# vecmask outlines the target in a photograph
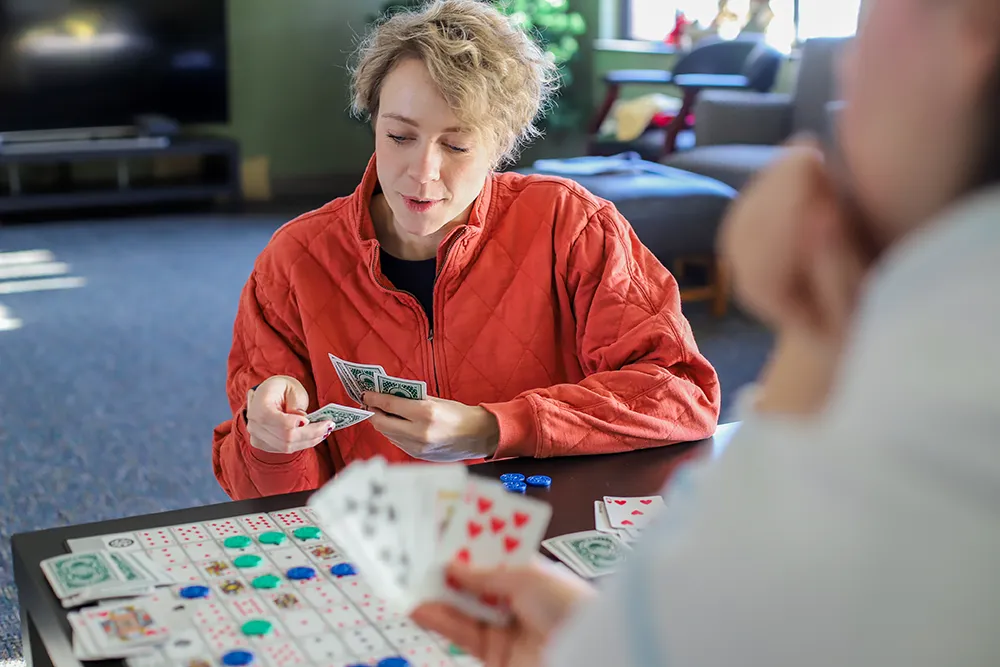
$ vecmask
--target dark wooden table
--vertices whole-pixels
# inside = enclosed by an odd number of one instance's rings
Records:
[[[51,590],[39,566],[41,560],[68,552],[66,540],[122,532],[131,532],[155,527],[207,521],[218,518],[285,509],[306,505],[310,491],[260,499],[227,503],[13,535],[12,543],[15,579],[19,595],[25,662],[32,667],[82,667],[73,655],[67,613]],[[544,459],[514,459],[473,466],[470,471],[484,476],[497,477],[504,472],[520,472],[526,475],[545,474],[553,478],[550,489],[529,488],[529,494],[549,501],[554,510],[547,537],[594,528],[593,501],[607,495],[634,496],[656,494],[680,465],[695,458],[718,455],[727,444],[737,425],[721,425],[714,438],[699,442],[614,455]],[[122,661],[104,661],[107,667],[122,665]]]

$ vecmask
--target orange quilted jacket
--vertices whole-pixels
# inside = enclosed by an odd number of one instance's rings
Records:
[[[429,394],[487,408],[499,419],[500,445],[495,457],[541,457],[618,452],[704,438],[715,432],[721,394],[715,371],[697,349],[689,324],[682,314],[676,281],[640,242],[616,208],[571,181],[555,177],[504,173],[490,177],[466,225],[456,228],[439,247],[432,324],[414,296],[394,289],[383,276],[368,206],[377,182],[373,159],[357,191],[283,225],[259,257],[240,298],[228,368],[228,395],[234,417],[214,429],[213,470],[226,493],[237,499],[317,488],[349,462],[381,454],[391,461],[411,460],[366,422],[335,433],[316,448],[290,455],[265,453],[250,447],[243,412],[247,389],[278,373],[298,378],[311,394],[311,410],[331,402],[352,405],[328,358],[328,353],[359,363],[382,365],[388,374],[427,381]]]

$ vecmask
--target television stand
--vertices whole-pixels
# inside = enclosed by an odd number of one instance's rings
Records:
[[[0,215],[7,213],[77,208],[139,205],[170,202],[227,200],[234,203],[240,199],[240,169],[238,144],[231,139],[211,137],[120,137],[104,139],[77,139],[0,144]]]
[[[65,140],[16,142],[0,143],[0,154],[7,155],[24,155],[69,153],[90,151],[95,152],[115,151],[146,148],[166,148],[170,143],[170,139],[166,137],[128,137],[121,138],[79,139]]]

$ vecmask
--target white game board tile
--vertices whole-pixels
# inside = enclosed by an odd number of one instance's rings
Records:
[[[257,514],[245,515],[237,518],[239,525],[248,533],[254,535],[262,532],[275,531],[280,530],[267,513],[259,513]]]
[[[270,512],[270,517],[277,525],[290,532],[296,528],[314,525],[310,519],[302,512],[295,509]]]
[[[211,534],[199,523],[185,524],[170,527],[169,530],[179,544],[186,544],[196,542],[203,542],[213,538]]]
[[[177,542],[168,527],[139,531],[134,534],[144,549],[160,548],[175,545]]]
[[[145,554],[156,564],[164,567],[181,565],[191,563],[184,549],[177,545],[149,549],[145,550]]]
[[[202,561],[222,559],[226,557],[226,553],[222,547],[218,543],[213,540],[194,542],[183,545],[183,549],[185,553],[191,561],[197,563]]]

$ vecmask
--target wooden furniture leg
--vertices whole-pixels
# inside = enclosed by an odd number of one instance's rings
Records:
[[[713,263],[712,280],[714,291],[712,307],[714,316],[721,318],[726,316],[731,292],[731,277],[728,265],[726,261],[720,257],[716,257]]]

